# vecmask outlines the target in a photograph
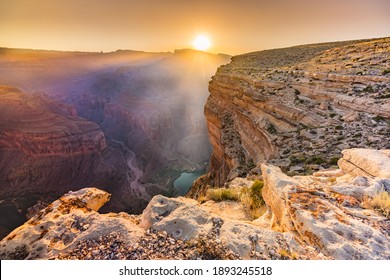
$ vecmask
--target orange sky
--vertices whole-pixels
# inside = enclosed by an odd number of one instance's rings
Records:
[[[263,49],[318,42],[381,37],[390,36],[390,0],[328,0],[324,1],[310,0],[201,0],[194,1],[178,0],[21,0],[0,0],[0,46],[9,47],[64,50],[111,51],[118,49],[126,49],[150,51],[172,51],[178,48],[188,48],[197,33],[208,34],[213,44],[210,52],[236,54]]]

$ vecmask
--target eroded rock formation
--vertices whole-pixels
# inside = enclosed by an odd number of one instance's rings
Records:
[[[340,155],[341,150],[356,147],[389,148],[390,129],[389,125],[390,111],[390,58],[390,38],[381,39],[309,45],[250,53],[233,57],[231,63],[220,67],[209,85],[210,94],[205,107],[205,114],[207,119],[210,138],[213,148],[209,174],[197,182],[190,195],[197,196],[198,191],[206,190],[205,183],[218,188],[237,176],[244,176],[257,162],[268,161],[275,164],[291,174],[301,174],[314,171],[335,165]]]
[[[257,220],[251,221],[239,216],[225,215],[213,210],[218,208],[215,202],[212,207],[200,204],[197,200],[182,197],[170,198],[159,195],[154,197],[141,215],[137,216],[120,213],[100,214],[96,212],[111,196],[107,193],[98,189],[90,188],[68,193],[48,206],[22,226],[16,229],[0,242],[0,259],[7,259],[390,259],[390,221],[372,208],[365,206],[365,200],[374,196],[381,191],[390,191],[390,176],[382,173],[379,178],[374,175],[361,176],[349,172],[349,168],[321,171],[309,176],[288,177],[277,167],[263,163],[264,188],[262,192],[268,211]],[[390,150],[378,151],[363,149],[345,150],[343,158],[367,174],[367,167],[380,170],[382,165],[390,166]],[[368,153],[380,161],[367,159]],[[232,207],[222,201],[225,207]],[[354,154],[353,159],[347,155]]]

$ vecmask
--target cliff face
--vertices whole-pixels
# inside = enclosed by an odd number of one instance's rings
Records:
[[[53,101],[42,95],[32,95],[24,93],[13,87],[0,86],[0,192],[1,208],[0,235],[14,228],[16,224],[26,218],[27,210],[38,202],[48,202],[70,190],[78,189],[82,186],[95,185],[104,188],[111,188],[107,179],[116,175],[119,181],[122,175],[109,163],[113,153],[107,146],[104,135],[98,125],[76,116],[74,107]],[[114,193],[118,193],[114,190],[110,189]]]
[[[319,44],[257,52],[233,57],[231,63],[220,67],[209,85],[210,95],[206,103],[205,108],[210,140],[213,147],[209,174],[199,180],[190,195],[196,196],[200,189],[207,184],[218,187],[237,176],[244,176],[254,167],[253,163],[257,163],[267,160],[280,166],[283,170],[292,174],[314,171],[334,165],[343,149],[356,147],[389,148],[389,141],[381,141],[390,135],[389,123],[390,115],[390,38],[386,39]]]
[[[27,192],[49,192],[53,185],[44,183],[45,179],[52,178],[51,182],[57,181],[57,188],[68,185],[59,178],[62,178],[70,184],[74,184],[92,182],[92,177],[83,179],[83,169],[99,168],[99,158],[106,145],[104,134],[97,125],[75,116],[74,112],[71,107],[51,101],[43,96],[34,96],[23,93],[17,89],[3,86],[0,90],[0,142],[1,158],[0,163],[2,170],[1,177],[0,197],[14,196]],[[63,192],[64,188],[58,191]]]

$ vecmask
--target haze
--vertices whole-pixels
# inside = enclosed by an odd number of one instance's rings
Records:
[[[118,49],[128,49],[148,51],[171,51],[178,48],[189,48],[197,34],[204,34],[210,37],[213,45],[209,52],[236,54],[247,52],[306,43],[380,37],[389,36],[388,29],[390,25],[390,2],[386,0],[336,0],[320,1],[300,0],[296,1],[280,0],[246,0],[188,1],[173,0],[163,1],[151,0],[147,1],[117,0],[70,0],[66,1],[50,0],[18,0],[0,0],[0,47],[90,51],[112,51]]]

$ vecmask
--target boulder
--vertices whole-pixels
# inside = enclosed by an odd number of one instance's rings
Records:
[[[262,164],[262,171],[264,182],[263,196],[271,216],[271,229],[286,232],[295,232],[299,234],[299,239],[316,248],[325,255],[337,259],[389,259],[390,239],[386,229],[389,225],[388,220],[371,210],[360,208],[360,203],[364,196],[378,192],[382,181],[369,180],[366,184],[361,184],[361,178],[354,181],[352,179],[349,185],[339,184],[328,186],[327,180],[323,182],[316,180],[318,177],[305,176],[292,178],[287,177],[278,167]]]
[[[342,151],[343,157],[339,160],[338,164],[341,169],[347,173],[350,173],[357,176],[365,176],[378,177],[383,178],[390,179],[390,150],[383,150],[361,149],[350,149]]]
[[[126,214],[113,214],[101,215],[96,211],[108,201],[111,195],[104,191],[94,188],[87,188],[74,192],[70,192],[54,202],[40,212],[24,224],[13,231],[0,242],[0,259],[46,259],[55,258],[62,254],[74,249],[81,242],[93,240],[99,240],[99,238],[110,235],[113,232],[120,234],[123,238],[123,242],[128,245],[134,244],[143,235],[143,230],[136,225],[130,215]]]

